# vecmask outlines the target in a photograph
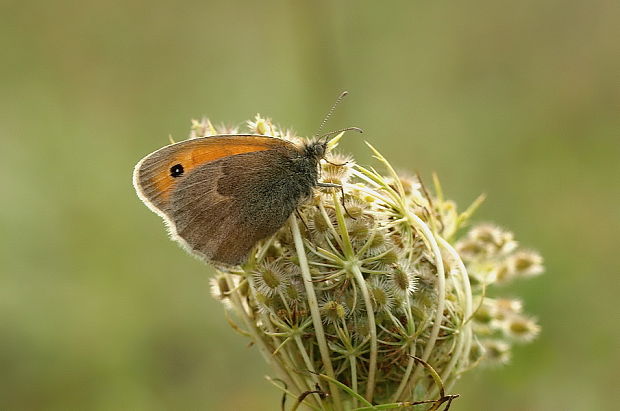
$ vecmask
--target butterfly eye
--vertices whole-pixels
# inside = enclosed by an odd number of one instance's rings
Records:
[[[180,176],[184,173],[184,169],[182,165],[180,164],[176,164],[170,168],[170,175],[175,178]]]

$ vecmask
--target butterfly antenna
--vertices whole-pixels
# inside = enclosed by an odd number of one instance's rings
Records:
[[[316,138],[319,134],[333,113],[335,109],[340,103],[348,94],[348,91],[343,91],[338,97],[324,118],[314,136]]]
[[[329,132],[322,135],[317,138],[321,139],[319,138],[330,137],[336,135],[343,132],[350,131],[355,131],[360,133],[364,133],[362,129],[357,127],[348,127],[346,128]]]

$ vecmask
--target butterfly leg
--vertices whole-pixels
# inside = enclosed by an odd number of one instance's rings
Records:
[[[339,188],[341,192],[341,202],[344,209],[347,215],[354,220],[356,220],[356,218],[351,215],[347,209],[345,203],[345,195],[344,190],[342,185],[330,183],[326,183],[318,182],[317,185],[318,187],[329,188]]]
[[[300,219],[307,230],[309,232],[311,232],[308,226],[300,212],[298,208],[295,209],[296,214],[298,217]]]
[[[340,167],[347,165],[350,162],[345,162],[340,164],[331,162],[324,158],[323,159],[324,161],[329,164]]]

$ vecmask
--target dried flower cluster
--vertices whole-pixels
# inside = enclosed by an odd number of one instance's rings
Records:
[[[343,185],[345,195],[334,189],[317,189],[315,193],[275,236],[258,244],[244,267],[220,268],[212,283],[213,295],[225,304],[231,325],[252,340],[277,375],[273,382],[293,399],[293,407],[304,406],[315,410],[372,409],[375,404],[386,404],[380,409],[401,408],[426,399],[434,408],[453,398],[444,394],[464,372],[482,363],[504,363],[509,359],[511,343],[531,341],[540,329],[533,319],[522,314],[522,303],[517,300],[487,297],[489,286],[542,273],[542,259],[537,253],[519,249],[511,233],[493,225],[476,225],[460,238],[456,235],[466,224],[482,197],[463,213],[458,213],[454,203],[444,198],[437,178],[432,195],[418,178],[397,175],[387,161],[371,147],[375,156],[387,171],[387,176],[355,164],[350,158],[331,153],[322,166],[321,181]],[[269,120],[258,115],[246,124],[251,133],[297,140],[292,131],[280,129]],[[191,138],[238,131],[234,128],[215,128],[208,119],[193,122]],[[330,150],[337,144],[339,136],[330,142]]]

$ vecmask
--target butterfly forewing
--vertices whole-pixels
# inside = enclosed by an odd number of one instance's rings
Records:
[[[294,147],[291,143],[281,139],[262,136],[248,135],[227,135],[201,138],[184,141],[167,146],[145,157],[136,167],[134,174],[134,185],[144,201],[152,208],[156,208],[158,212],[165,211],[167,207],[170,193],[174,186],[196,167],[219,159],[243,153],[278,149],[280,147]]]

